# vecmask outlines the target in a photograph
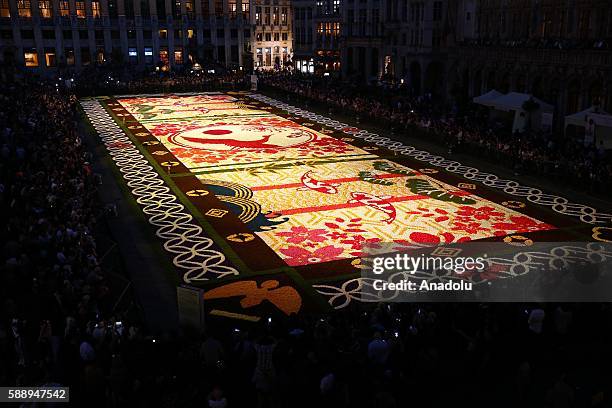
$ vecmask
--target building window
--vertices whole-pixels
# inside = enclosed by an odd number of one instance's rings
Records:
[[[66,49],[65,50],[66,64],[71,66],[74,65],[75,65],[75,58],[74,51],[70,48],[68,48]]]
[[[242,13],[245,18],[248,18],[248,15],[250,10],[249,3],[242,2],[244,3],[240,4],[242,5]]]
[[[264,25],[270,25],[270,17],[271,19],[270,12],[270,7],[265,7],[264,10]]]
[[[60,1],[59,4],[60,16],[65,17],[69,17],[70,12],[69,11],[69,2],[67,1]]]
[[[282,41],[287,41],[288,39],[288,33],[284,32],[283,32],[281,36]]]
[[[235,19],[237,15],[237,6],[235,2],[230,2],[229,5],[230,17],[231,19]]]
[[[89,65],[91,62],[91,55],[89,49],[90,48],[83,47],[85,48],[81,48],[81,65],[86,66],[84,65]]]
[[[153,61],[153,48],[151,47],[145,47],[144,50],[145,63],[147,64],[151,64]]]
[[[137,64],[138,62],[138,53],[136,48],[135,47],[132,47],[128,48],[128,54],[129,62],[132,64]]]
[[[272,38],[271,33],[265,33],[265,41],[269,41],[268,42],[272,40]]]
[[[160,30],[159,31],[159,38],[162,39],[167,39],[167,31],[166,29],[162,29]]]
[[[10,18],[10,13],[9,0],[0,0],[0,17],[3,18]]]
[[[39,0],[38,5],[39,5],[39,9],[40,17],[43,18],[52,18],[53,14],[52,4],[50,0]]]
[[[29,49],[25,51],[24,52],[24,56],[25,66],[28,67],[38,67],[38,56],[36,50],[37,49]]]
[[[54,67],[56,64],[56,56],[55,51],[50,49],[46,49],[45,52],[45,62],[47,67]]]
[[[187,15],[189,19],[193,19],[194,17],[194,5],[193,0],[186,0],[185,3],[185,7]]]
[[[76,14],[78,18],[85,18],[86,16],[85,6],[85,2],[81,1],[78,1],[75,3],[76,7]]]
[[[32,30],[21,30],[21,35],[22,39],[31,40],[29,39],[34,39],[34,31]]]
[[[188,39],[192,39],[195,38],[195,33],[194,29],[187,29],[186,31],[187,37]]]
[[[100,65],[105,63],[105,57],[104,50],[102,49],[98,49],[96,52],[96,60],[97,64],[101,64]]]
[[[169,54],[167,49],[160,49],[159,54],[159,59],[163,64],[164,65],[168,65],[169,63]]]
[[[174,63],[177,65],[182,65],[183,63],[183,53],[182,49],[176,49],[174,52]]]
[[[257,8],[256,6],[256,11],[255,15],[256,25],[261,25],[261,16],[262,8],[258,6]]]
[[[279,33],[274,33],[274,41],[279,41],[280,39]]]
[[[436,21],[441,21],[442,19],[442,5],[443,7],[442,1],[435,1],[433,5],[433,20]]]
[[[30,0],[18,0],[17,2],[18,14],[19,17],[28,18],[32,17],[31,16],[31,4]],[[38,66],[38,61],[36,61],[36,66]]]
[[[215,0],[215,14],[218,16],[223,16],[223,1],[221,0]]]
[[[101,17],[100,6],[100,2],[96,1],[92,1],[91,5],[92,7],[92,14],[93,18],[99,18]]]
[[[287,25],[288,19],[287,20],[288,13],[288,9],[285,7],[284,6],[281,10],[281,25]]]

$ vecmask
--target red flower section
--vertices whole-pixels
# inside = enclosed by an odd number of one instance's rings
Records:
[[[499,222],[492,225],[498,230],[504,230],[516,232],[525,232],[545,230],[550,230],[555,228],[548,224],[540,222],[525,216],[510,216],[510,222]]]
[[[318,242],[322,242],[327,239],[324,235],[327,231],[323,229],[316,229],[310,230],[303,226],[293,226],[290,231],[284,232],[280,232],[276,234],[277,236],[290,237],[285,241],[295,244],[299,244],[305,241]]]
[[[497,211],[494,207],[488,206],[479,207],[465,206],[461,206],[457,212],[457,216],[462,217],[466,217],[473,218],[477,220],[490,220],[491,218],[495,218],[504,217],[504,213]]]
[[[334,247],[333,245],[329,245],[315,250],[311,252],[307,249],[295,246],[287,248],[280,249],[280,252],[287,257],[285,260],[289,266],[295,266],[313,263],[318,263],[331,261],[339,258],[339,257],[343,252],[343,248]]]

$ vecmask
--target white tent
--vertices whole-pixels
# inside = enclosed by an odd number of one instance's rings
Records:
[[[515,92],[511,92],[507,94],[502,94],[497,97],[492,97],[496,91],[493,90],[477,98],[474,98],[474,102],[491,108],[493,117],[503,116],[504,114],[499,112],[513,112],[512,128],[512,132],[518,131],[523,132],[528,126],[535,129],[542,128],[550,128],[552,125],[552,116],[554,107],[529,94]],[[524,103],[530,100],[538,104],[538,108],[532,112],[527,112],[523,109]]]
[[[565,126],[572,125],[583,127],[585,127],[587,123],[587,119],[593,119],[596,125],[603,126],[612,126],[612,115],[604,111],[600,108],[596,106],[593,106],[580,112],[575,113],[565,117]]]
[[[491,101],[488,105],[498,110],[509,111],[513,110],[518,111],[523,111],[523,105],[527,100],[531,99],[539,105],[539,110],[542,112],[553,113],[554,107],[529,94],[514,92],[509,93],[501,96]]]
[[[493,89],[488,92],[482,95],[473,98],[473,102],[482,105],[487,106],[491,106],[492,101],[504,95],[494,89]]]
[[[593,143],[597,146],[603,145],[605,149],[612,149],[612,115],[595,106],[585,110],[569,115],[565,117],[565,130],[570,124],[584,129],[585,144]]]

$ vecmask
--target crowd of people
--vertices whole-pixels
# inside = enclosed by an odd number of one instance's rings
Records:
[[[231,325],[210,319],[205,331],[149,332],[140,318],[115,309],[108,272],[101,265],[95,231],[105,212],[98,199],[99,176],[93,172],[83,133],[79,132],[77,98],[69,88],[25,78],[0,85],[0,229],[0,300],[0,384],[15,386],[49,385],[69,387],[73,406],[102,407],[313,407],[437,407],[460,403],[473,406],[603,407],[611,404],[607,386],[612,379],[607,366],[612,330],[612,309],[609,304],[555,305],[487,304],[383,304],[320,315],[304,315]],[[311,85],[281,77],[266,77],[266,83],[366,116],[385,117],[402,126],[417,125],[461,135],[466,144],[472,137],[466,124],[455,119],[451,128],[443,127],[442,112],[430,99],[382,99]],[[131,90],[148,91],[147,80],[135,82]]]
[[[359,120],[368,120],[397,134],[404,134],[447,145],[450,151],[465,153],[509,166],[516,172],[562,179],[577,189],[600,195],[609,195],[612,181],[612,161],[601,143],[587,143],[575,138],[560,137],[549,131],[532,129],[519,133],[512,133],[509,126],[488,120],[488,111],[471,105],[460,110],[455,106],[449,106],[436,100],[429,95],[412,96],[408,90],[401,87],[387,88],[373,87],[365,88],[343,83],[336,80],[291,74],[270,74],[261,77],[261,84],[305,100],[315,101],[354,116]]]
[[[93,67],[74,73],[64,73],[57,82],[58,87],[69,86],[76,94],[85,96],[98,95],[152,93],[179,92],[196,92],[237,90],[244,89],[249,85],[244,71],[239,69],[229,70],[221,66],[212,66],[207,69],[198,68],[179,71],[131,71],[124,68],[104,67]]]

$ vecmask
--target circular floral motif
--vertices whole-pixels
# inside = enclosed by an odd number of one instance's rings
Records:
[[[533,240],[530,239],[526,237],[519,235],[512,235],[504,238],[504,242],[510,245],[515,246],[529,246],[533,245]]]
[[[525,208],[526,206],[526,204],[522,202],[518,201],[505,201],[501,204],[509,208],[516,209]]]
[[[180,163],[176,161],[165,161],[161,163],[162,166],[167,167],[175,167],[179,165]]]
[[[186,191],[186,195],[193,197],[199,197],[208,195],[210,193],[206,190],[202,189],[195,189],[187,192]]]
[[[255,239],[255,235],[248,233],[236,233],[238,234],[234,234],[227,236],[227,240],[234,242],[244,243],[247,242],[251,241]]]

